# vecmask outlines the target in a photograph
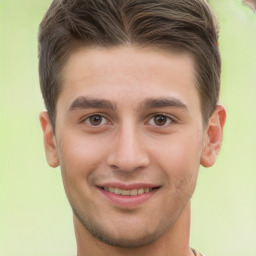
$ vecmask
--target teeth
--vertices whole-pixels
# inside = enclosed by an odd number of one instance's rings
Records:
[[[121,189],[117,188],[115,188],[114,191],[115,194],[121,194]]]
[[[104,190],[107,191],[120,195],[131,196],[135,196],[140,195],[146,193],[148,193],[152,191],[152,188],[141,188],[137,189],[125,190],[119,188],[109,187],[103,187]]]
[[[137,191],[138,193],[137,189],[133,189],[131,190],[130,191],[130,195],[132,196],[136,196],[138,194]]]
[[[115,188],[109,187],[109,191],[113,193],[115,192]]]
[[[124,195],[130,195],[130,191],[128,190],[121,190],[121,194]]]
[[[138,189],[138,193],[137,193],[138,195],[143,194],[146,191],[142,188],[141,189]],[[148,189],[149,190],[149,189]],[[149,192],[149,191],[148,192]]]

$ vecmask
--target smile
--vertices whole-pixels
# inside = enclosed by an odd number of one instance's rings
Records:
[[[133,196],[140,195],[146,193],[152,192],[153,188],[144,188],[134,189],[126,190],[128,189],[123,189],[112,187],[102,187],[103,190],[119,195],[129,196]]]
[[[106,184],[98,186],[97,186],[100,193],[100,194],[104,196],[102,201],[108,200],[105,202],[109,202],[116,207],[124,209],[131,209],[136,208],[145,203],[149,200],[153,200],[150,198],[155,198],[156,194],[158,194],[159,189],[160,191],[161,186],[155,186],[152,184],[124,184],[116,183],[118,184],[111,183],[113,184]]]

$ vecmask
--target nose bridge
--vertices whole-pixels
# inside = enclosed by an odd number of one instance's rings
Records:
[[[113,142],[113,146],[110,153],[109,158],[109,165],[120,170],[125,171],[132,171],[139,168],[146,167],[149,162],[149,158],[147,152],[146,146],[143,142],[143,138],[141,130],[139,126],[130,122],[126,122],[120,126]]]

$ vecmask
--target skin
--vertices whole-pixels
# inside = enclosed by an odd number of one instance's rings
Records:
[[[191,55],[150,48],[127,47],[123,46],[107,49],[100,48],[80,49],[71,55],[63,71],[63,89],[57,101],[57,112],[55,136],[46,111],[39,115],[44,135],[45,150],[48,163],[53,167],[60,165],[66,193],[74,213],[74,222],[77,241],[78,256],[107,255],[189,256],[193,255],[189,245],[190,217],[190,200],[195,189],[200,163],[208,167],[214,164],[221,146],[223,129],[226,113],[222,105],[218,105],[207,123],[203,122],[200,103],[200,97],[195,85],[194,63]],[[158,188],[149,193],[150,197],[141,203],[133,203],[127,205],[124,196],[119,197],[119,203],[114,202],[101,188],[109,185],[117,187],[151,186]]]

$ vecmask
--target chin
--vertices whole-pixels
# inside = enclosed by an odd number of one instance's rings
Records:
[[[110,227],[110,225],[106,225],[105,226],[103,222],[99,222],[95,220],[90,219],[90,221],[74,213],[77,218],[78,218],[80,223],[87,232],[99,241],[112,246],[123,248],[137,248],[142,247],[155,242],[157,240],[170,228],[171,224],[167,225],[159,225],[155,227],[151,227],[153,226],[148,224],[143,225],[141,222],[133,227],[130,225],[125,226],[120,223],[112,223]]]
[[[151,234],[141,234],[139,235],[135,232],[127,237],[127,234],[123,234],[121,233],[116,236],[115,236],[109,232],[104,232],[102,229],[99,233],[99,230],[88,230],[96,239],[106,244],[117,247],[124,248],[132,249],[133,248],[139,248],[145,246],[154,242],[158,239],[160,235],[155,232]]]

